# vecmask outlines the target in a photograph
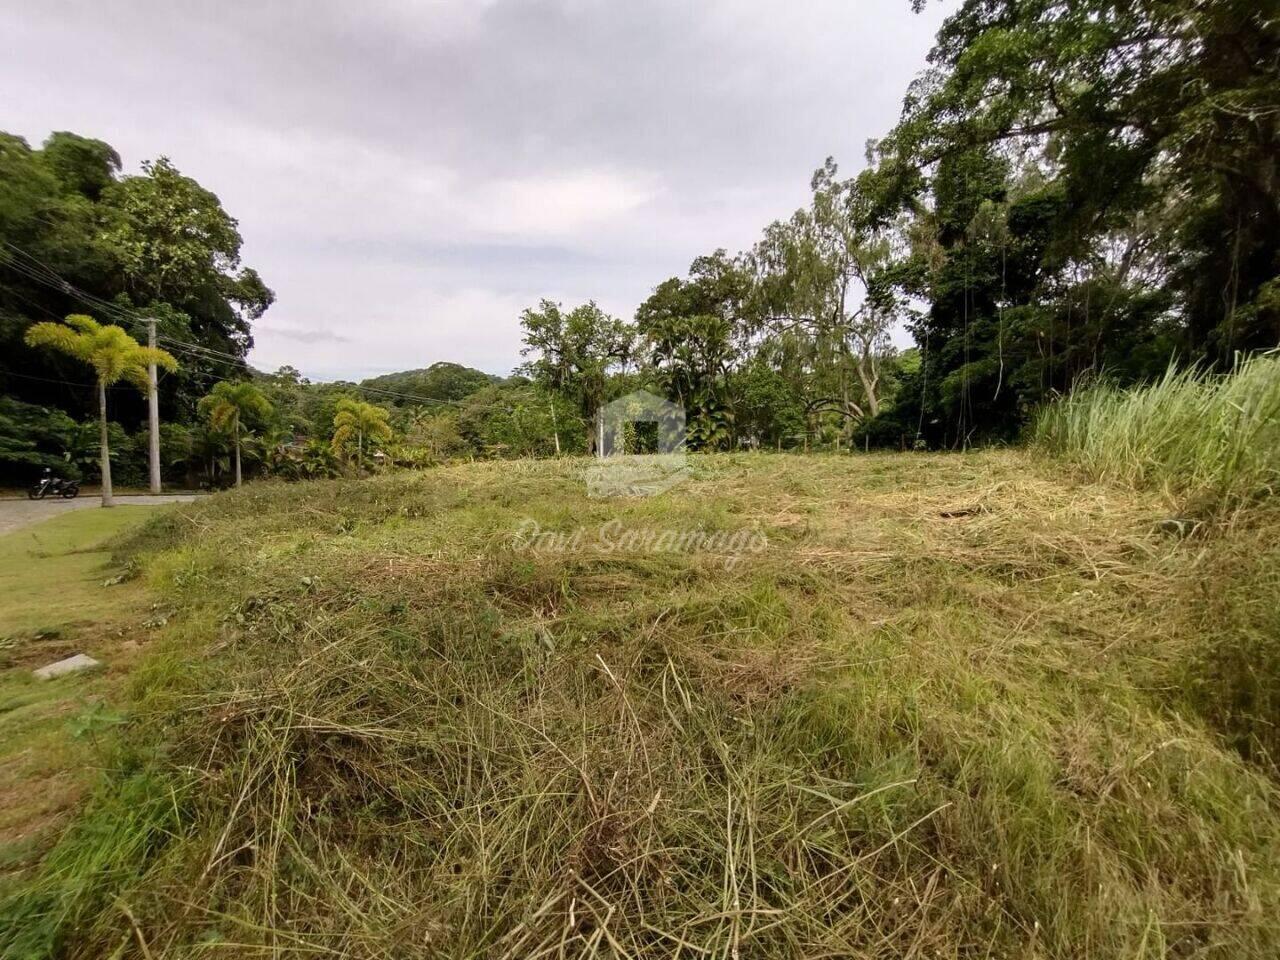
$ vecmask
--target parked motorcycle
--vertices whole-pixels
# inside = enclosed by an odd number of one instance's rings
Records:
[[[50,470],[46,469],[42,478],[28,490],[28,497],[32,500],[43,499],[48,496],[58,496],[64,499],[72,499],[79,495],[79,482],[54,476]]]

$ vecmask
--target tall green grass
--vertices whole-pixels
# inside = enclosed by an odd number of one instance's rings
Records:
[[[145,771],[120,769],[90,800],[83,813],[45,857],[38,878],[0,900],[0,956],[3,960],[63,956],[69,936],[100,916],[129,915],[127,904],[121,905],[120,893],[136,880],[152,856],[182,829],[181,777],[158,778]]]
[[[1125,390],[1102,381],[1077,390],[1042,411],[1033,426],[1033,445],[1080,464],[1091,476],[1141,487],[1158,487],[1191,511],[1213,514],[1227,513],[1272,494],[1280,485],[1280,354],[1273,353],[1244,360],[1230,375],[1214,375],[1197,369],[1171,370],[1156,384]]]

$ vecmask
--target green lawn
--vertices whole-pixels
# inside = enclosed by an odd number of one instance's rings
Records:
[[[121,506],[108,510],[96,509],[76,510],[0,537],[0,638],[26,632],[55,629],[109,618],[130,607],[137,597],[136,590],[103,587],[104,567],[110,558],[104,544],[121,532],[137,526],[160,507],[148,506]]]
[[[0,874],[22,864],[79,795],[93,771],[93,748],[99,733],[111,725],[108,696],[138,644],[122,627],[139,619],[148,602],[143,587],[135,581],[106,585],[113,574],[107,544],[116,536],[141,524],[162,506],[126,506],[110,510],[88,509],[71,512],[0,537]],[[35,680],[31,669],[81,651],[102,660],[106,669],[48,681]]]

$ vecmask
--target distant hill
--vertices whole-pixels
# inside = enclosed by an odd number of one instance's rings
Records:
[[[439,400],[452,401],[460,400],[485,387],[502,382],[502,378],[476,369],[449,362],[437,362],[426,368],[386,374],[361,381],[360,386],[396,392],[428,400]],[[397,405],[411,401],[393,400]]]

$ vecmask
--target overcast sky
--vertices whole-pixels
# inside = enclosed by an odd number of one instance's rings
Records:
[[[766,224],[803,204],[811,171],[832,154],[847,174],[861,168],[866,140],[886,133],[898,114],[905,87],[920,69],[945,8],[914,16],[907,0],[360,0],[235,3],[0,0],[0,127],[38,144],[53,130],[68,130],[111,142],[133,173],[142,160],[164,155],[216,194],[241,226],[244,258],[277,293],[277,302],[256,326],[252,363],[267,370],[290,362],[315,379],[354,378],[452,360],[504,375],[519,361],[519,313],[545,296],[571,305],[592,298],[627,319],[653,287],[705,251],[748,248]]]

